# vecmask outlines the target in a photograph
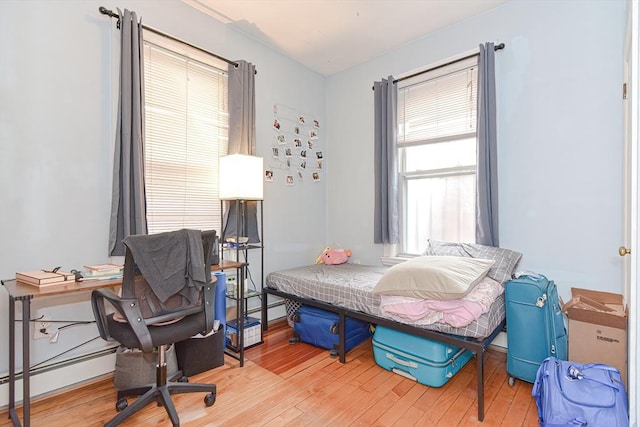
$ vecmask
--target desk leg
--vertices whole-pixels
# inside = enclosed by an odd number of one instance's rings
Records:
[[[29,337],[30,315],[30,306],[31,298],[27,297],[22,300],[22,307],[23,351],[22,375],[23,383],[23,422],[25,427],[30,427],[30,341]]]
[[[15,369],[15,354],[16,350],[15,341],[15,326],[16,322],[15,315],[15,309],[16,299],[10,296],[9,301],[9,343],[8,347],[9,353],[9,391],[8,414],[10,419],[17,420],[17,415],[15,409],[15,382],[16,378]]]
[[[9,417],[12,421],[14,426],[20,426],[21,424],[15,406],[16,397],[15,394],[16,370],[16,338],[15,329],[16,319],[15,315],[16,309],[16,303],[19,299],[22,304],[22,335],[23,347],[22,351],[23,359],[22,377],[23,383],[23,422],[25,427],[30,427],[30,343],[29,339],[30,313],[30,304],[31,296],[23,297],[17,299],[10,296],[9,313],[9,402],[8,409]]]

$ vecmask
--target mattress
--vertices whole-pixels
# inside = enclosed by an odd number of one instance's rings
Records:
[[[387,267],[380,267],[355,264],[328,265],[322,264],[315,264],[296,268],[269,273],[266,278],[265,283],[268,288],[275,289],[282,292],[304,298],[317,300],[354,311],[361,312],[371,315],[390,318],[380,311],[380,297],[372,292],[374,286],[386,271]],[[505,317],[504,298],[502,294],[492,303],[488,312],[481,315],[479,319],[464,327],[457,328],[445,323],[435,323],[428,325],[418,325],[408,321],[401,322],[420,328],[456,335],[475,338],[483,338],[489,336],[499,325]]]

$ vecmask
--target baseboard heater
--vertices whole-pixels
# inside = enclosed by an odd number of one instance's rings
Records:
[[[30,375],[33,376],[47,372],[64,367],[76,364],[115,353],[117,346],[113,346],[77,356],[60,361],[51,363],[33,368],[30,371]],[[9,382],[9,376],[7,372],[4,376],[0,377],[0,386]],[[21,380],[23,376],[23,372],[16,372],[16,381]]]

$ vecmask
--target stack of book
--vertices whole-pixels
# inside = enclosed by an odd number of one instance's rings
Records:
[[[85,271],[83,271],[83,277],[90,280],[93,279],[102,279],[115,278],[122,277],[123,271],[123,266],[121,265],[110,263],[104,263],[106,264],[90,265],[84,265]]]
[[[75,282],[75,274],[68,272],[64,272],[56,270],[56,272],[43,270],[24,272],[16,272],[16,280],[21,283],[41,287],[59,285],[73,283]]]

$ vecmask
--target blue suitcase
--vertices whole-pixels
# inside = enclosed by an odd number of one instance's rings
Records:
[[[471,351],[415,335],[381,326],[377,326],[373,338],[373,345],[374,359],[379,366],[425,385],[433,387],[441,387],[467,363],[474,356]]]
[[[333,356],[338,355],[339,337],[339,314],[324,310],[315,307],[302,305],[298,308],[293,316],[294,326],[294,337],[290,342],[296,342],[297,340],[330,350]],[[346,330],[345,341],[345,352],[350,350],[372,336],[370,324],[361,320],[345,317]]]
[[[513,385],[516,378],[533,383],[538,369],[543,360],[551,356],[563,360],[567,360],[568,352],[568,341],[561,308],[555,283],[541,275],[527,274],[506,282],[505,287],[506,318],[508,343],[507,356],[507,371],[510,376],[508,384]]]

